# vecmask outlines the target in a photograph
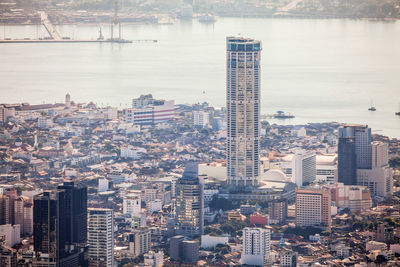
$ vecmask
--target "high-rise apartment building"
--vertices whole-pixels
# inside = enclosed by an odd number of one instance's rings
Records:
[[[203,234],[204,218],[204,186],[198,175],[198,163],[188,163],[184,172],[182,178],[178,180],[177,187],[176,217],[177,221],[175,231],[177,234],[189,237],[197,236]]]
[[[313,151],[298,150],[295,154],[292,161],[292,177],[297,186],[300,187],[304,185],[312,183],[316,180],[316,153]]]
[[[243,264],[255,266],[267,266],[269,262],[269,259],[271,247],[271,230],[262,228],[253,228],[247,227],[243,229],[243,241],[241,259],[241,263]]]
[[[252,39],[239,37],[227,37],[227,142],[227,183],[234,186],[256,186],[259,175],[259,143],[260,134],[259,130],[260,126],[260,76],[261,42]]]
[[[114,248],[113,225],[113,210],[109,209],[91,208],[88,211],[89,216],[88,225],[88,248],[89,246],[88,255],[89,267],[110,267],[114,266]]]
[[[295,198],[296,202],[296,225],[301,227],[306,226],[314,226],[331,227],[331,192],[328,190],[301,189],[296,189],[296,194]]]

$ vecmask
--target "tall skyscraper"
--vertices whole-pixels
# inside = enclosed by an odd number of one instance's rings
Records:
[[[261,42],[251,39],[239,37],[227,37],[227,183],[231,185],[240,186],[256,186],[259,173],[259,141],[260,135],[259,131],[260,123],[260,64]]]
[[[292,162],[292,175],[297,186],[300,187],[304,185],[312,183],[316,180],[316,155],[314,151],[298,150],[294,156]]]
[[[114,266],[114,248],[113,225],[113,210],[107,209],[92,208],[87,210],[89,214],[88,227],[88,245],[89,249],[88,254],[89,267],[110,267]]]
[[[65,190],[65,200],[63,212],[65,216],[66,223],[66,227],[67,228],[63,229],[68,237],[69,242],[72,244],[85,243],[87,239],[87,188],[83,186],[79,185],[75,185],[74,182],[64,182],[64,185],[58,186],[58,190]]]
[[[346,185],[357,185],[357,165],[355,143],[355,137],[339,137],[338,148],[338,181]]]
[[[86,203],[86,187],[81,192],[80,198],[74,195],[74,190],[78,190],[73,184],[67,183],[55,190],[50,192],[45,192],[34,197],[33,223],[34,243],[35,257],[33,266],[42,266],[46,264],[50,266],[83,266],[86,264],[84,254],[86,250],[85,245],[86,239],[86,235],[80,236],[82,227],[86,232],[86,217],[82,217],[80,213],[87,212],[78,209],[75,211],[72,207],[83,205],[84,210],[87,207],[81,203]]]
[[[198,176],[198,163],[192,163],[187,164],[182,177],[177,184],[177,192],[176,215],[177,221],[175,231],[177,234],[189,237],[197,236],[203,234],[204,216],[204,186]]]
[[[300,189],[296,189],[296,194],[295,198],[296,202],[296,225],[301,227],[304,226],[314,226],[331,227],[331,194],[329,190]]]
[[[346,185],[356,185],[357,181],[356,174],[356,169],[372,169],[371,130],[367,125],[360,125],[350,124],[348,125],[344,125],[339,128],[338,153],[338,181],[343,183]]]
[[[271,233],[270,229],[258,228],[254,228],[246,227],[243,231],[243,240],[241,260],[242,264],[258,266],[267,266],[269,262],[269,258],[271,246],[270,237],[271,237]]]

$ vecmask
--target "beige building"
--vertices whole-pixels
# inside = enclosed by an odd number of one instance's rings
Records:
[[[368,188],[363,186],[344,185],[343,183],[335,183],[335,184],[323,187],[331,190],[331,194],[332,200],[338,208],[344,208],[342,209],[349,208],[352,212],[356,212],[370,209],[372,206],[372,201],[370,192]]]
[[[329,190],[302,189],[296,189],[296,225],[301,227],[306,226],[314,226],[331,227],[331,194]]]

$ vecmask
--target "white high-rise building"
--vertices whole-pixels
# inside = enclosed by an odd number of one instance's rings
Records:
[[[259,175],[259,169],[260,115],[260,70],[261,48],[261,42],[252,39],[240,37],[227,37],[227,183],[231,185],[242,186],[256,186]]]
[[[246,227],[243,231],[243,241],[241,259],[241,264],[253,265],[258,266],[267,266],[269,262],[269,259],[271,247],[271,243],[270,239],[271,235],[271,230],[262,228],[254,228]]]
[[[88,256],[89,266],[98,267],[114,267],[114,248],[113,225],[113,210],[107,209],[92,208],[88,210]]]
[[[193,118],[194,126],[207,127],[210,123],[209,116],[210,116],[208,112],[202,111],[193,111]]]
[[[308,183],[308,184],[314,182],[316,179],[316,153],[313,151],[298,150],[293,157],[292,164],[292,178],[298,187],[300,187]]]
[[[141,212],[141,199],[140,195],[134,195],[130,194],[130,195],[124,197],[123,200],[123,214],[129,214],[135,216],[139,216]]]
[[[372,154],[371,158],[372,164],[372,169],[357,169],[357,181],[358,185],[362,185],[368,187],[372,195],[384,198],[391,198],[393,191],[393,172],[389,165],[388,160],[388,144],[380,142],[373,142],[371,145]]]

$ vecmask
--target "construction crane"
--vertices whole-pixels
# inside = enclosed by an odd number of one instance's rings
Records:
[[[118,2],[120,0],[115,0],[114,7],[114,15],[112,19],[111,20],[111,41],[115,40],[114,39],[114,25],[118,25],[118,40],[121,40],[121,24],[118,15],[118,7],[119,9]]]

